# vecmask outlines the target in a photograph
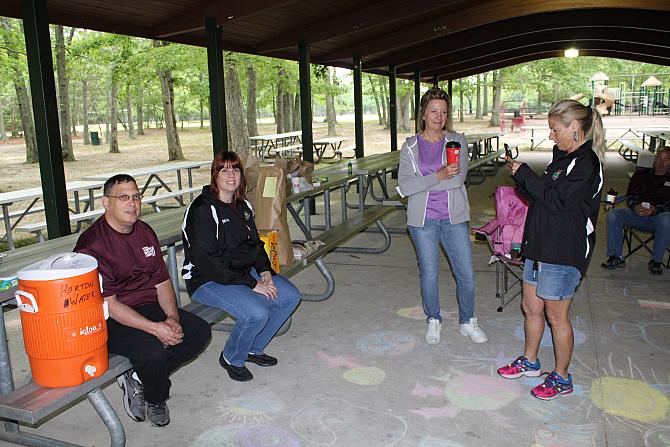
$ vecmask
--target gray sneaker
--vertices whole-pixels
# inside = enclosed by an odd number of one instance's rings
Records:
[[[130,370],[117,378],[117,382],[123,391],[124,395],[123,401],[126,412],[134,421],[143,422],[146,418],[146,408],[142,384],[139,380],[134,370]]]
[[[153,404],[147,401],[147,416],[152,425],[157,427],[161,427],[165,426],[169,424],[170,420],[169,410],[165,401],[157,404]]]

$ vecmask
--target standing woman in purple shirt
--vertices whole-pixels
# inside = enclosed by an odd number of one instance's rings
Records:
[[[423,309],[427,317],[426,343],[431,344],[440,343],[441,321],[438,287],[439,257],[439,244],[441,243],[448,257],[456,283],[456,296],[458,301],[460,333],[476,343],[485,343],[488,338],[478,323],[474,311],[475,286],[469,232],[470,209],[465,184],[468,168],[467,143],[464,135],[453,131],[451,120],[451,102],[449,96],[442,90],[436,87],[427,91],[421,99],[419,116],[420,122],[420,131],[416,136],[408,137],[401,149],[398,182],[398,190],[402,196],[408,197],[407,216],[408,229],[415,245],[420,271],[420,285]],[[458,142],[463,150],[458,163],[447,164],[445,148],[449,141]]]

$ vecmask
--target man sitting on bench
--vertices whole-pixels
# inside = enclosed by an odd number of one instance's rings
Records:
[[[175,293],[161,254],[161,248],[156,235],[149,225],[139,220],[141,205],[141,197],[134,178],[124,173],[109,178],[104,185],[102,203],[106,212],[78,238],[75,251],[91,255],[97,259],[102,280],[102,294],[108,304],[110,317],[107,323],[109,352],[128,357],[134,368],[117,379],[124,393],[124,408],[133,421],[143,422],[147,417],[154,426],[163,427],[170,421],[167,405],[171,383],[168,376],[181,365],[191,360],[201,352],[211,338],[211,329],[206,321],[177,307]]]
[[[609,270],[626,265],[622,253],[624,227],[636,229],[654,234],[654,247],[649,265],[649,273],[662,276],[663,272],[662,260],[670,239],[670,147],[666,146],[658,150],[655,158],[653,170],[642,168],[637,171],[630,180],[627,192],[627,208],[617,208],[610,211],[607,218],[607,250],[608,260],[600,265],[604,268]]]

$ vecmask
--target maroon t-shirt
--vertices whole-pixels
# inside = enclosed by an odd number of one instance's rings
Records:
[[[94,224],[81,234],[74,249],[77,252],[88,254],[96,258],[98,262],[98,269],[103,279],[102,288],[102,297],[116,295],[117,300],[122,303],[134,308],[143,305],[157,302],[157,292],[155,286],[169,279],[167,269],[162,257],[160,247],[157,236],[149,225],[141,221],[137,221],[129,234],[123,234],[113,229],[107,222],[103,214]]]

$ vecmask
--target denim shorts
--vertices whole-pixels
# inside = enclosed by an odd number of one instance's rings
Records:
[[[532,285],[536,286],[536,294],[539,298],[547,300],[563,300],[572,298],[581,279],[581,275],[578,269],[573,266],[561,265],[538,262],[536,271],[533,267],[534,261],[526,258],[523,273],[523,282]]]

